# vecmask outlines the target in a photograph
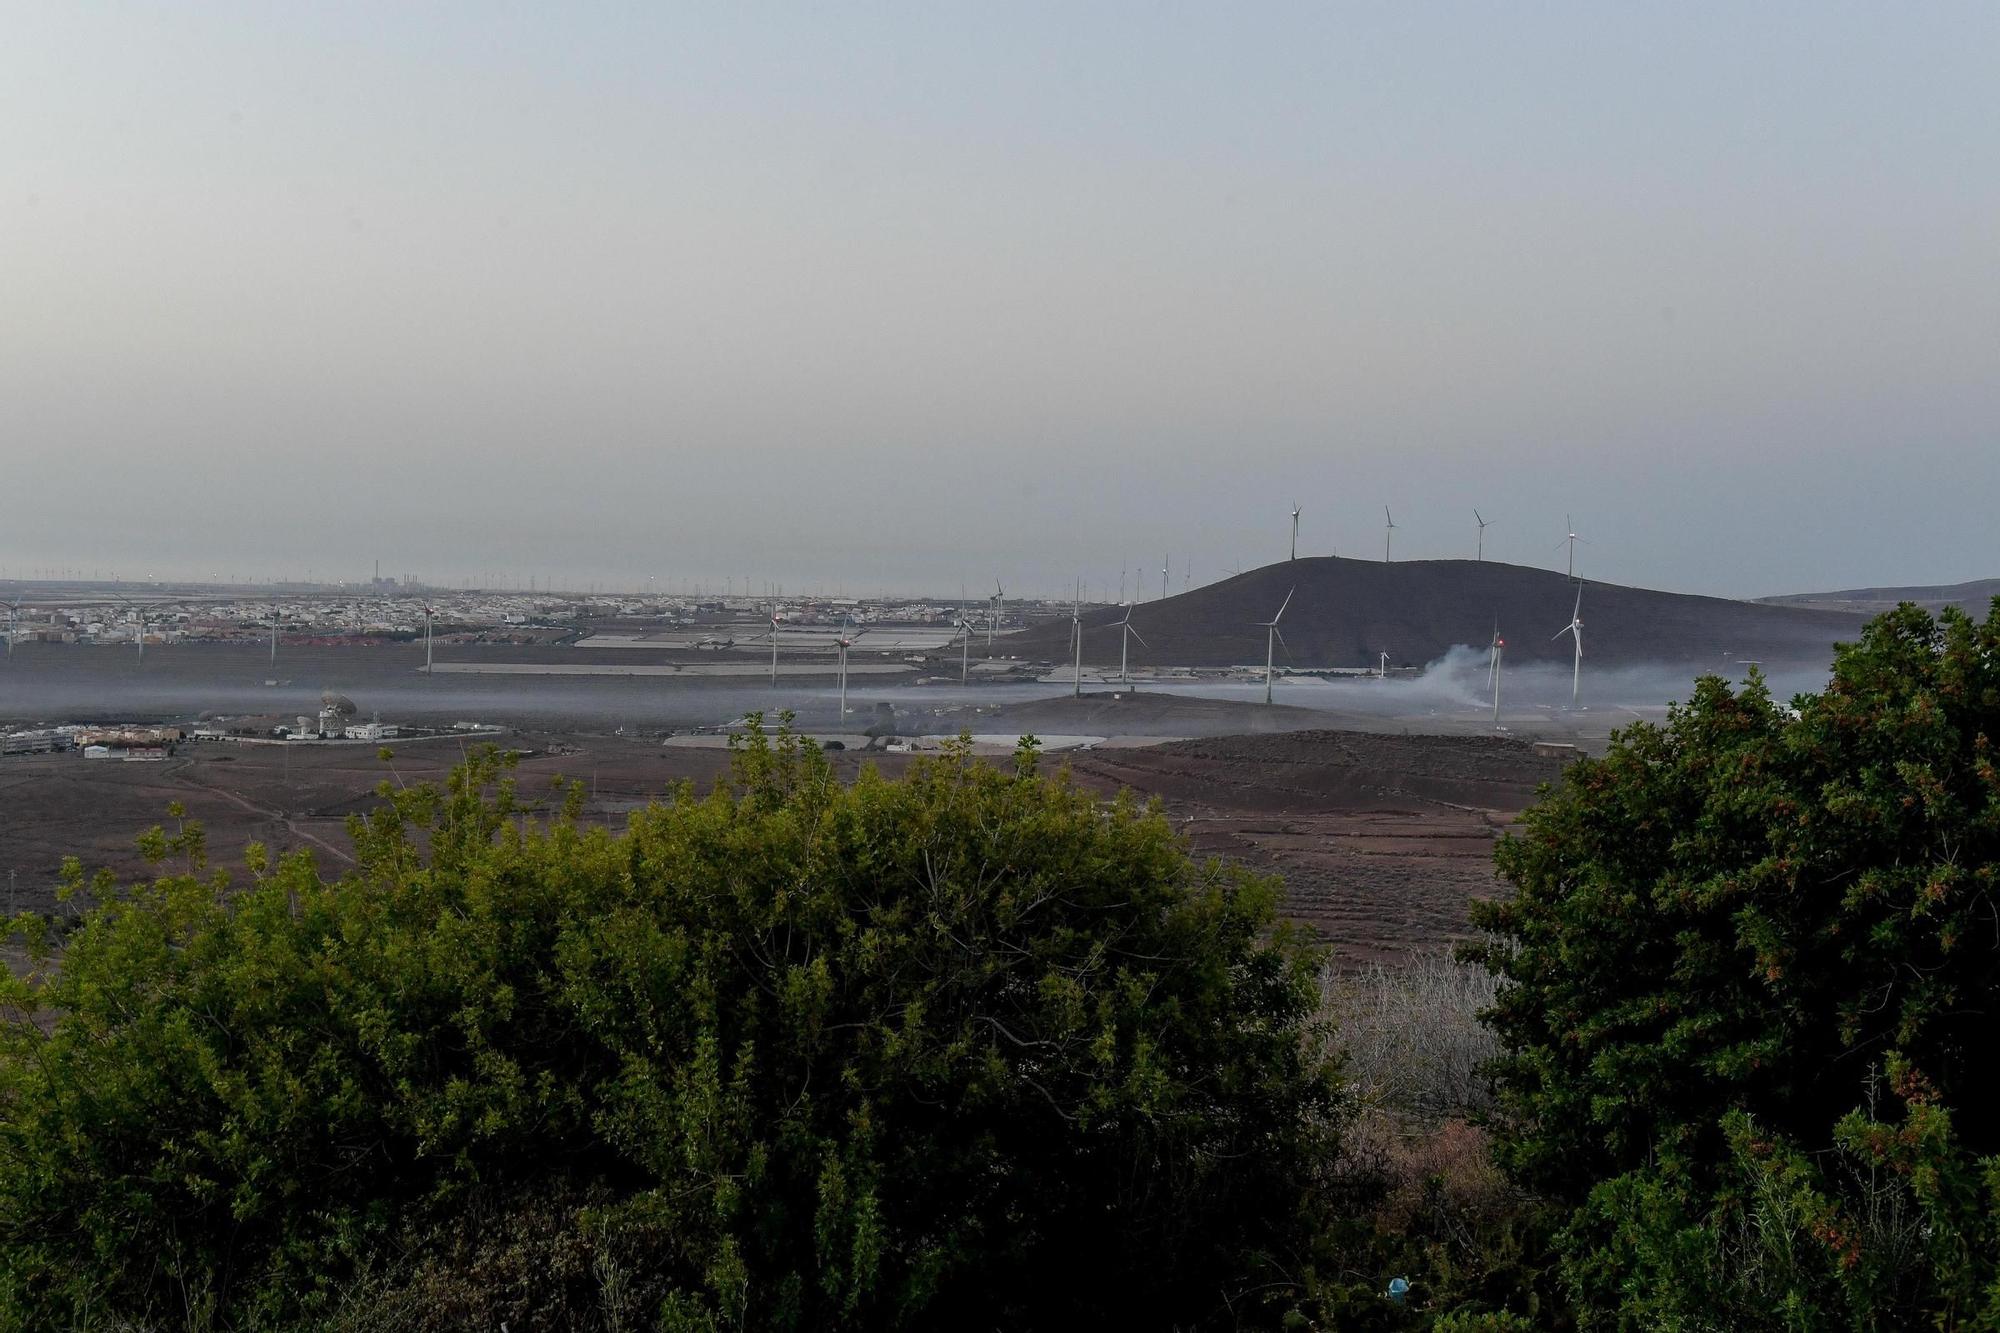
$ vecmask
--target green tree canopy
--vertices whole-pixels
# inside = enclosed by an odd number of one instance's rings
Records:
[[[435,1326],[508,1312],[544,1328],[613,1302],[671,1327],[1186,1326],[1284,1299],[1312,1227],[1310,1183],[1337,1135],[1343,1103],[1317,1021],[1317,954],[1276,918],[1272,882],[1190,858],[1164,818],[1125,799],[1109,804],[1036,772],[1032,747],[998,769],[957,749],[893,782],[868,774],[844,787],[809,743],[752,729],[731,783],[706,796],[682,787],[614,831],[586,824],[575,788],[532,817],[498,756],[483,754],[439,786],[386,787],[378,811],[351,824],[359,868],[328,882],[305,855],[251,859],[249,884],[205,873],[198,827],[148,840],[178,872],[114,891],[3,997],[15,1017],[0,1033],[0,1310],[30,1328],[108,1317],[241,1327],[332,1315],[355,1290],[409,1296]],[[438,1277],[441,1254],[466,1277],[460,1287]]]
[[[1565,1276],[1584,1322],[1656,1327],[1992,1327],[1996,1314],[1995,1150],[2000,1150],[2000,910],[2000,784],[1993,744],[2000,731],[2000,603],[1983,625],[1948,610],[1939,621],[1908,605],[1870,625],[1860,643],[1840,649],[1828,689],[1780,707],[1755,678],[1739,692],[1708,678],[1663,726],[1638,725],[1619,734],[1605,758],[1577,763],[1498,854],[1514,894],[1475,911],[1493,940],[1474,954],[1505,978],[1491,1021],[1507,1051],[1498,1068],[1510,1115],[1501,1151],[1519,1177],[1575,1207],[1560,1246]]]

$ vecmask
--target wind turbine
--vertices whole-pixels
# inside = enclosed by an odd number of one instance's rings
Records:
[[[839,684],[839,715],[844,719],[848,712],[846,701],[848,678],[848,651],[858,637],[867,631],[865,629],[851,633],[845,632],[851,628],[851,622],[843,621],[843,633],[836,638],[839,654],[838,672]]]
[[[967,684],[969,677],[969,646],[972,630],[972,625],[961,612],[954,625],[959,632],[961,647],[961,686]]]
[[[425,620],[426,663],[425,670],[427,677],[433,674],[433,630],[435,610],[431,605],[424,606]]]
[[[1483,561],[1483,538],[1485,528],[1490,525],[1479,513],[1475,507],[1474,512],[1478,528],[1478,543],[1476,553],[1476,561]]]
[[[270,649],[270,660],[274,666],[276,662],[282,613],[281,609],[274,605],[273,611],[272,630]]]
[[[1168,595],[1168,584],[1171,562],[1170,555],[1163,560],[1162,575],[1162,587],[1161,600],[1165,600]]]
[[[145,642],[146,619],[144,604],[124,598],[114,598],[119,602],[136,611],[138,618],[138,632],[137,636],[138,652],[138,665],[143,667],[143,657]]]
[[[15,639],[18,629],[18,611],[21,604],[19,600],[7,603],[9,616],[6,656],[10,661],[13,654]]]
[[[1073,680],[1073,696],[1080,697],[1081,691],[1081,644],[1080,599],[1073,602],[1072,619],[1072,636],[1074,651]]]
[[[1581,584],[1579,584],[1571,621],[1551,639],[1559,639],[1565,634],[1569,634],[1573,637],[1574,651],[1572,710],[1576,710],[1580,680],[1580,665],[1583,654],[1581,644],[1581,633],[1582,623],[1580,619]]]
[[[1386,673],[1390,655],[1385,651],[1379,652],[1378,677],[1378,681],[1382,680],[1386,680]]]
[[[1121,683],[1129,686],[1129,676],[1127,670],[1130,638],[1137,637],[1143,646],[1150,648],[1150,644],[1145,641],[1131,625],[1132,608],[1128,603],[1124,619],[1120,622],[1121,634]]]
[[[1282,634],[1277,627],[1296,589],[1295,585],[1288,593],[1272,620],[1267,622],[1256,622],[1259,626],[1267,629],[1267,657],[1265,702],[1268,706],[1272,701],[1272,688],[1274,673],[1274,657],[1275,643],[1282,642]]]
[[[1391,542],[1395,525],[1388,506],[1385,505],[1385,564],[1391,560]]]
[[[778,632],[781,616],[775,603],[770,612],[770,626],[771,652],[770,680],[772,687],[776,685],[778,661]]]
[[[1296,503],[1291,513],[1292,523],[1290,559],[1295,561],[1297,557],[1296,551],[1301,509]]]
[[[1574,580],[1574,548],[1580,538],[1574,529],[1573,519],[1566,514],[1566,525],[1567,535],[1565,539],[1568,546],[1568,559],[1567,576]],[[1557,547],[1561,547],[1564,543],[1559,542]]]
[[[990,654],[993,642],[994,627],[1001,615],[1004,605],[1004,589],[996,578],[996,591],[992,600],[992,609],[988,619],[987,632],[987,648]]]

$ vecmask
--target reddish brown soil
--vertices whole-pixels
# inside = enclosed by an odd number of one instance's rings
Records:
[[[1490,861],[1493,842],[1559,766],[1520,742],[1487,738],[1296,732],[1170,743],[1143,749],[1103,749],[1066,757],[1079,782],[1108,793],[1125,787],[1158,799],[1199,850],[1284,876],[1290,913],[1313,926],[1348,960],[1396,956],[1463,936],[1469,899],[1495,890]],[[88,761],[69,754],[0,761],[0,878],[13,873],[14,907],[48,907],[65,855],[131,878],[148,872],[133,843],[176,800],[207,827],[213,864],[239,866],[244,844],[258,840],[278,852],[310,847],[327,873],[338,873],[349,852],[344,820],[373,806],[375,783],[438,779],[461,754],[454,742],[405,743],[385,765],[371,746],[294,748],[289,761],[279,746],[190,745],[166,763]],[[727,770],[727,753],[610,736],[524,733],[507,742],[533,751],[515,771],[522,795],[535,798],[560,774],[587,784],[589,817],[613,821],[681,779],[706,787]],[[830,756],[844,777],[857,773],[864,757],[851,751]],[[892,776],[908,766],[908,756],[872,756]]]
[[[1106,791],[1126,787],[1158,797],[1200,850],[1283,876],[1289,915],[1316,928],[1344,961],[1390,958],[1464,937],[1470,900],[1498,890],[1490,858],[1497,837],[1533,799],[1536,786],[1558,776],[1559,762],[1536,754],[1527,744],[1503,739],[1296,732],[1173,743],[1146,749],[1092,751],[1071,764],[1080,780]]]

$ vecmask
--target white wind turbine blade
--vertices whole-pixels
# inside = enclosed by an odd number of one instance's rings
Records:
[[[1150,649],[1150,645],[1136,629],[1129,627],[1129,621],[1126,622],[1127,630],[1133,638],[1139,641],[1142,645]]]
[[[1294,586],[1287,594],[1278,611],[1270,623],[1275,625],[1280,621],[1296,590]]]

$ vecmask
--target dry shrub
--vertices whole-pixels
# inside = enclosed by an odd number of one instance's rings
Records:
[[[1373,963],[1350,968],[1329,967],[1322,979],[1324,1002],[1345,1054],[1348,1086],[1364,1112],[1377,1112],[1409,1126],[1434,1128],[1449,1120],[1476,1118],[1491,1106],[1491,1089],[1480,1067],[1498,1051],[1493,1036],[1479,1021],[1478,1014],[1493,1003],[1497,980],[1482,967],[1458,961],[1448,954],[1414,954],[1394,964]]]
[[[1393,1233],[1421,1232],[1440,1240],[1471,1246],[1475,1230],[1516,1206],[1515,1194],[1491,1158],[1486,1132],[1475,1123],[1491,1106],[1491,1089],[1480,1067],[1495,1053],[1494,1040],[1477,1015],[1493,1002],[1496,980],[1482,968],[1440,953],[1416,954],[1394,963],[1329,968],[1323,977],[1324,1003],[1346,1057],[1345,1074],[1359,1111],[1344,1144],[1350,1180],[1370,1182],[1371,1209],[1377,1223]]]

